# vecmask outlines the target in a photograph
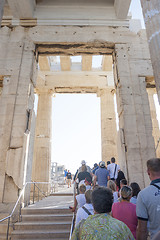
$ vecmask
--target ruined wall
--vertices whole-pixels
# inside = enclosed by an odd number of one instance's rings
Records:
[[[1,152],[0,161],[0,181],[1,179],[0,198],[0,202],[11,202],[17,200],[19,188],[21,189],[25,180],[24,176],[26,153],[27,153],[26,144],[30,128],[29,123],[33,108],[34,96],[35,72],[32,70],[36,68],[34,55],[35,45],[27,39],[24,28],[18,27],[14,29],[4,27],[0,29],[0,53],[1,51],[0,60],[0,75],[4,75],[3,90],[0,99],[0,154]],[[31,115],[28,115],[29,111]]]
[[[152,124],[149,110],[149,106],[145,84],[145,76],[153,76],[148,48],[146,41],[146,37],[144,32],[137,34],[131,32],[125,27],[119,27],[115,28],[109,27],[98,27],[44,26],[38,26],[31,28],[16,27],[12,29],[4,27],[0,30],[0,75],[5,76],[3,84],[3,91],[0,97],[0,178],[1,182],[0,191],[0,201],[16,201],[19,190],[31,174],[33,144],[29,144],[30,140],[27,129],[29,117],[28,113],[32,115],[34,98],[33,90],[35,86],[36,74],[35,49],[35,44],[37,44],[37,50],[43,53],[56,54],[60,52],[67,55],[67,52],[81,54],[79,53],[114,54],[115,76],[115,81],[119,116],[120,120],[119,147],[121,154],[120,164],[124,169],[130,181],[136,181],[140,183],[142,187],[148,184],[149,179],[146,173],[146,161],[151,157],[155,157],[155,152],[154,143],[152,135]],[[26,159],[29,159],[31,164],[27,165]],[[25,174],[25,169],[28,169],[29,173]]]

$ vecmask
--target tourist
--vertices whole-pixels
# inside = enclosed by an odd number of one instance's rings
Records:
[[[131,203],[136,204],[137,200],[138,193],[141,191],[139,190],[141,190],[139,185],[137,184],[139,183],[134,182],[130,184],[130,186],[132,189],[132,198],[130,200]]]
[[[138,220],[137,236],[137,240],[147,240],[147,235],[148,237],[147,230],[147,222],[149,223],[149,227],[148,228],[152,239],[157,232],[160,231],[160,158],[154,158],[147,161],[147,172],[151,181],[150,185],[139,192],[137,199],[136,209]]]
[[[108,186],[109,190],[110,188],[113,194],[113,203],[118,202],[118,192],[116,190],[116,185],[114,181],[113,180],[109,180],[107,183],[107,188]]]
[[[95,186],[96,182],[97,181],[98,181],[98,185],[101,186],[107,187],[105,186],[107,186],[107,182],[109,179],[109,172],[105,167],[105,162],[103,161],[102,160],[99,164],[100,167],[98,167],[100,168],[96,170],[95,174],[94,183]]]
[[[66,168],[64,171],[64,181],[66,184],[66,177],[68,172]]]
[[[136,240],[136,231],[138,220],[137,221],[136,210],[136,205],[131,203],[130,204],[130,200],[132,196],[132,191],[131,187],[127,186],[123,186],[121,190],[121,202],[114,203],[112,207],[112,216],[117,219],[123,222],[128,226]]]
[[[120,189],[120,182],[122,179],[126,179],[124,174],[123,171],[119,170],[121,171],[118,171],[118,175],[116,180],[116,184],[118,188],[118,192]]]
[[[67,180],[68,188],[72,186],[71,185],[72,176],[69,170],[68,171],[66,175]]]
[[[121,181],[120,179],[120,190],[123,186],[127,186],[127,184],[128,184],[126,179],[122,179]]]
[[[92,171],[92,174],[95,174],[95,172],[99,167],[97,163],[95,163]]]
[[[160,231],[156,234],[155,234],[152,240],[160,240]]]
[[[112,240],[134,240],[134,238],[128,227],[122,222],[118,220],[113,218],[110,214],[113,200],[113,195],[110,189],[103,187],[97,187],[92,193],[92,202],[94,210],[94,215],[91,215],[86,219],[81,220],[77,226],[75,228],[71,239],[74,240],[80,240],[84,239],[89,240],[93,239],[98,240],[106,240],[104,239]]]
[[[78,209],[76,216],[76,220],[75,227],[82,219],[86,219],[89,215],[93,215],[94,213],[93,206],[91,202],[92,190],[88,190],[85,192],[85,196],[86,202],[83,206]]]
[[[117,164],[115,164],[115,159],[113,156],[111,159],[111,164],[108,165],[107,168],[109,172],[109,176],[111,180],[116,180],[118,176],[118,172],[120,169],[119,165]]]
[[[82,166],[84,166],[85,165],[87,169],[87,172],[92,173],[91,168],[90,167],[86,165],[86,161],[84,160],[81,161],[81,166],[78,170],[78,172],[79,174],[82,170]]]
[[[79,187],[80,185],[85,183],[85,179],[87,178],[89,182],[92,182],[92,178],[91,174],[87,171],[87,169],[86,165],[82,165],[82,168],[80,173],[79,171],[76,182],[79,183]]]
[[[86,188],[86,192],[88,190],[92,190],[92,182],[90,178],[91,177],[86,177],[85,179],[85,183],[84,181]]]
[[[79,188],[79,190],[80,194],[76,195],[74,201],[74,207],[68,207],[73,211],[71,212],[75,212],[78,207],[78,209],[83,206],[86,202],[85,196],[86,186],[82,184]]]
[[[107,161],[107,166],[111,164],[111,162],[109,161]]]

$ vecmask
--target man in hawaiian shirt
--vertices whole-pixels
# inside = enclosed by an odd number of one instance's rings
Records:
[[[134,240],[134,238],[131,232],[127,226],[122,222],[118,220],[111,217],[110,214],[113,201],[113,197],[112,192],[108,189],[104,187],[98,187],[93,191],[92,196],[92,202],[94,209],[94,215],[89,216],[86,220],[82,220],[76,227],[74,231],[71,239],[74,240],[100,240],[104,239],[113,240]]]

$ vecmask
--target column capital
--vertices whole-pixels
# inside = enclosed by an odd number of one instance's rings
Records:
[[[36,94],[39,95],[44,95],[45,94],[46,95],[47,94],[52,96],[55,92],[55,89],[50,89],[46,88],[48,89],[44,88],[40,89],[41,88],[36,88],[35,91]]]
[[[112,87],[108,87],[104,89],[99,89],[97,92],[97,96],[100,97],[104,96],[106,94],[110,94],[115,95],[113,94],[117,91]]]
[[[149,95],[153,95],[157,93],[156,88],[146,88]]]

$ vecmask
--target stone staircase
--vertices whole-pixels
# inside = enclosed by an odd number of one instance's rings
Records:
[[[0,240],[6,240],[6,236],[8,224],[8,221],[7,220],[3,222],[0,224]],[[2,219],[8,216],[9,215],[2,213],[4,214],[0,214],[0,219]],[[11,230],[10,231],[11,233]]]
[[[61,208],[23,208],[22,211],[21,215],[22,221],[15,224],[14,225],[14,230],[11,235],[11,240],[26,239],[34,240],[35,239],[42,239],[67,240],[69,239],[70,231],[72,220],[72,216],[73,216],[70,210],[69,209]]]

